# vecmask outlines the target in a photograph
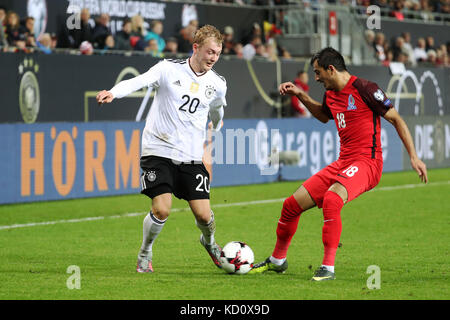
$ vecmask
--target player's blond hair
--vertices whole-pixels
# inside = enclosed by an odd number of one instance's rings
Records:
[[[202,46],[208,38],[213,38],[218,44],[222,44],[224,39],[222,34],[221,33],[218,29],[211,25],[206,25],[197,30],[194,36],[193,43],[200,45],[198,46]]]

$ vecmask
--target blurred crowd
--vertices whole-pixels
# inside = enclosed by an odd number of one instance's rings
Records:
[[[370,5],[376,5],[381,8],[381,15],[391,17],[401,21],[405,19],[413,19],[427,21],[442,21],[440,20],[450,21],[450,16],[443,18],[442,16],[432,14],[435,13],[450,14],[450,0],[327,0],[331,2],[350,3],[354,6],[366,7]],[[366,10],[364,8],[360,8],[362,14],[365,14]]]
[[[411,43],[411,34],[405,31],[398,36],[389,41],[382,32],[375,32],[371,30],[366,30],[366,38],[369,44],[374,48],[377,59],[384,65],[388,67],[391,62],[399,62],[403,63],[407,66],[434,66],[438,67],[442,66],[446,67],[450,67],[450,60],[449,56],[450,48],[450,41],[445,44],[436,44],[432,35],[425,38],[419,37],[415,43]]]
[[[93,27],[89,9],[81,9],[80,14],[80,24],[75,28],[65,28],[65,32],[59,35],[44,33],[37,36],[34,31],[34,17],[19,18],[18,14],[0,6],[0,44],[5,50],[31,52],[38,51],[49,54],[57,48],[69,48],[79,50],[79,53],[86,55],[97,54],[104,54],[118,50],[123,51],[145,52],[152,56],[157,57],[173,56],[179,54],[191,54],[194,35],[200,26],[198,20],[192,20],[175,34],[169,37],[163,38],[163,22],[154,19],[147,29],[143,18],[139,14],[129,18],[125,18],[122,22],[122,28],[113,34],[109,26],[110,18],[108,14],[104,13],[97,17]],[[232,26],[227,26],[222,30],[224,37],[223,54],[235,55],[239,58],[250,59],[257,57],[273,61],[279,57],[286,58],[292,58],[288,51],[276,44],[275,35],[282,33],[274,25],[266,22],[262,27],[256,22],[242,39],[238,39]]]
[[[136,52],[142,52],[157,57],[166,57],[189,54],[192,49],[193,36],[199,27],[199,20],[192,20],[174,34],[163,38],[164,24],[158,20],[154,20],[149,24],[139,15],[124,19],[121,23],[121,29],[113,33],[110,28],[110,17],[106,12],[93,19],[88,9],[82,9],[79,18],[79,25],[75,28],[64,28],[65,32],[57,35],[46,33],[36,35],[34,29],[35,22],[33,17],[21,17],[16,13],[0,6],[0,45],[4,51],[16,51],[52,53],[57,48],[69,48],[81,54],[105,54],[117,51]],[[435,44],[432,36],[417,39],[417,43],[411,43],[411,35],[406,31],[394,39],[386,39],[383,33],[367,30],[366,39],[374,49],[377,57],[380,62],[386,65],[393,61],[400,62],[413,66],[419,65],[449,66],[449,56],[450,44]],[[265,59],[273,61],[279,58],[288,59],[292,58],[290,52],[277,43],[277,36],[283,34],[282,27],[265,21],[262,25],[255,22],[242,38],[236,35],[242,35],[242,29],[237,34],[232,26],[225,26],[222,31],[224,36],[223,54],[232,55],[249,60],[254,58]],[[336,3],[366,6],[372,4],[392,9],[389,14],[401,20],[400,9],[405,7],[423,9],[432,10],[436,12],[445,12],[449,10],[450,0],[337,0],[327,0]],[[289,0],[252,0],[252,4],[287,4]],[[320,2],[323,0],[298,0],[304,2]],[[217,2],[234,2],[230,0]]]

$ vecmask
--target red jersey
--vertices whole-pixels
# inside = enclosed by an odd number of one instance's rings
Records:
[[[382,159],[382,153],[380,133],[381,128],[380,119],[393,105],[382,90],[374,83],[367,80],[351,76],[350,80],[342,90],[338,92],[331,90],[325,91],[322,110],[330,119],[334,119],[337,127],[340,139],[340,159],[347,159],[362,155],[375,159]]]

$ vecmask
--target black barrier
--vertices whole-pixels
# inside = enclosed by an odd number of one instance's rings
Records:
[[[134,121],[144,120],[151,105],[152,92],[142,90],[122,99],[115,101],[108,106],[98,107],[94,97],[99,90],[112,88],[116,82],[133,77],[146,71],[160,60],[146,56],[94,56],[27,54],[1,53],[0,58],[0,91],[2,111],[0,118],[1,123],[14,122],[95,121],[111,120]],[[310,76],[310,95],[321,102],[324,90],[322,85],[314,81],[314,75],[308,63],[285,61],[279,63],[255,60],[248,61],[223,57],[216,65],[215,70],[226,78],[228,87],[227,96],[228,105],[225,118],[269,118],[289,115],[289,99],[281,99],[278,93],[278,82],[293,80],[298,70],[307,70]],[[450,115],[450,70],[438,68],[416,68],[408,70],[401,76],[392,76],[388,68],[379,66],[355,67],[348,68],[351,73],[379,84],[386,92],[388,96],[403,115]]]

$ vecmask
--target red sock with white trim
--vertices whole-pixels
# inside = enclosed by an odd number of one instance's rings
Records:
[[[285,259],[287,254],[288,249],[292,239],[297,229],[300,216],[303,210],[297,202],[294,197],[295,196],[291,196],[284,201],[280,219],[279,219],[276,231],[277,239],[274,251],[271,256],[277,259]]]
[[[339,243],[340,237],[342,230],[342,225],[340,213],[344,203],[342,199],[339,195],[332,191],[326,191],[323,202],[323,207],[324,223],[322,231],[322,238],[324,246],[324,256],[323,260],[322,265],[329,266],[334,266],[336,253]]]

